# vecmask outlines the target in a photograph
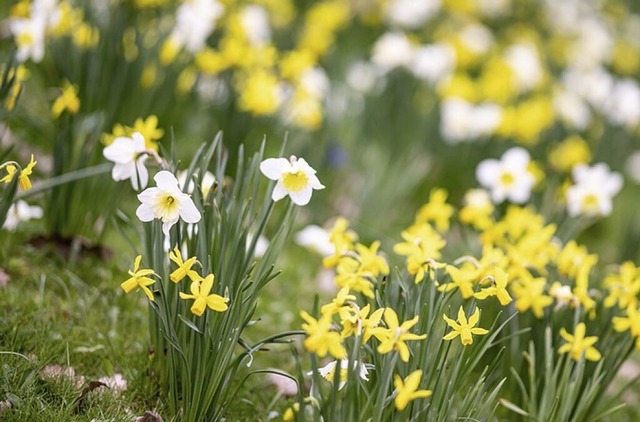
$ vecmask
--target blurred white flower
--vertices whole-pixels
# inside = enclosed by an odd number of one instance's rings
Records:
[[[567,285],[563,285],[558,282],[554,282],[551,286],[549,290],[549,295],[554,298],[555,298],[557,303],[555,308],[556,310],[561,308],[576,300],[573,293],[571,286]]]
[[[451,46],[444,44],[423,45],[416,50],[413,61],[411,64],[411,71],[416,77],[434,84],[451,74],[455,68],[456,62],[456,57],[455,52]]]
[[[308,204],[310,200],[313,190],[325,189],[316,176],[316,171],[302,158],[298,158],[291,156],[289,160],[282,158],[272,158],[266,159],[261,163],[260,168],[261,172],[268,178],[277,182],[272,194],[273,201],[278,201],[288,195],[295,204],[301,206]]]
[[[257,46],[267,44],[271,38],[271,30],[269,22],[269,15],[263,7],[255,5],[248,5],[242,9],[240,16],[240,20],[246,35],[252,45]]]
[[[543,69],[541,65],[539,55],[535,46],[531,43],[516,43],[505,50],[505,60],[515,73],[516,81],[519,91],[528,91],[536,87],[542,79],[543,75]]]
[[[109,388],[111,389],[114,395],[118,395],[123,392],[127,390],[128,384],[126,380],[121,374],[117,373],[110,377],[101,377],[98,381],[105,384]]]
[[[147,159],[145,140],[142,134],[136,132],[130,137],[117,137],[111,144],[104,148],[103,153],[104,157],[115,163],[112,172],[113,181],[118,181],[130,179],[134,190],[144,189],[148,182],[148,172],[143,162]],[[138,177],[140,181],[140,187],[138,184]]]
[[[256,258],[261,258],[266,251],[269,245],[269,241],[264,235],[260,235],[256,241],[256,247],[255,245],[254,256]],[[246,241],[246,246],[247,251],[253,241],[253,235],[248,235]]]
[[[584,69],[590,69],[610,62],[614,48],[615,40],[613,35],[604,22],[594,14],[591,16],[586,16],[578,21],[577,29],[572,46],[570,48],[570,58],[572,65]]]
[[[31,206],[23,200],[19,200],[10,206],[4,223],[2,228],[9,230],[14,230],[20,222],[25,222],[31,219],[38,219],[43,217],[43,209],[38,206]]]
[[[576,68],[568,68],[563,72],[562,79],[565,87],[570,91],[577,94],[589,102],[595,108],[602,110],[611,92],[614,83],[614,79],[611,74],[601,67],[597,67],[589,70],[583,70]]]
[[[387,72],[399,67],[404,67],[409,68],[414,59],[414,55],[417,49],[415,45],[408,39],[404,33],[398,32],[387,32],[380,37],[375,43],[373,47],[372,62],[378,66],[384,71]]]
[[[640,89],[636,81],[629,79],[615,81],[609,96],[604,104],[604,112],[607,117],[612,123],[625,126],[631,130],[640,124]]]
[[[487,17],[492,18],[498,17],[503,15],[510,11],[511,5],[511,0],[477,0],[477,5],[479,9],[480,14]]]
[[[441,6],[441,0],[392,0],[386,4],[384,11],[385,17],[391,24],[407,28],[414,29],[419,27],[436,14],[437,14]]]
[[[321,68],[316,66],[305,71],[300,77],[300,86],[309,94],[320,99],[325,97],[329,91],[330,83],[325,71]]]
[[[9,29],[15,40],[17,47],[16,60],[21,63],[30,59],[37,63],[41,61],[44,55],[44,46],[46,26],[47,22],[44,16],[39,15],[35,15],[26,19],[11,19],[9,22]]]
[[[329,382],[334,382],[335,370],[338,361],[333,361],[321,368],[318,368],[318,373]],[[349,360],[347,359],[340,360],[339,389],[343,388],[347,381],[347,377]],[[368,381],[368,371],[366,367],[363,363],[357,361],[353,361],[353,368],[358,372],[358,376],[363,380]],[[307,375],[312,375],[312,372],[308,372]]]
[[[222,3],[216,0],[187,0],[179,5],[176,14],[176,23],[170,37],[177,47],[185,47],[190,53],[194,54],[204,49],[207,39],[214,29],[216,21],[223,13],[224,7]]]
[[[162,230],[168,239],[171,227],[181,219],[187,223],[196,223],[200,221],[201,215],[190,196],[182,192],[178,185],[178,181],[174,175],[168,171],[160,171],[154,177],[157,187],[148,188],[137,196],[141,203],[136,212],[137,217],[143,222],[149,222],[157,218],[163,220]]]
[[[501,108],[497,105],[490,103],[475,105],[459,98],[449,98],[441,103],[440,120],[440,132],[445,141],[452,144],[465,141],[472,141],[478,138],[491,135],[500,123],[502,114]]]
[[[491,30],[484,26],[479,24],[473,24],[465,27],[459,34],[460,39],[465,45],[469,49],[476,54],[480,55],[488,52],[493,45],[494,39]]]
[[[554,109],[564,123],[578,130],[585,130],[591,121],[591,111],[583,99],[573,92],[566,90],[560,90],[554,94],[553,99]]]
[[[492,205],[491,197],[487,191],[483,189],[470,189],[465,193],[464,198],[464,204],[471,207],[476,208],[480,208],[484,207],[488,205]]]
[[[572,174],[575,184],[568,188],[566,195],[568,211],[569,215],[573,217],[580,215],[595,216],[606,216],[610,214],[612,210],[612,198],[621,190],[623,183],[622,176],[618,173],[612,172],[607,164],[603,163],[599,163],[590,167],[585,164],[578,164],[572,169]]]
[[[350,65],[347,70],[346,79],[347,84],[354,90],[365,94],[370,92],[379,87],[383,89],[383,80],[381,77],[381,72],[379,68],[370,62],[359,61]]]
[[[629,156],[626,162],[625,167],[626,171],[631,179],[636,183],[640,184],[640,150],[636,150]]]
[[[295,242],[299,245],[309,249],[325,257],[335,254],[335,246],[331,243],[329,232],[323,228],[317,225],[310,225],[295,234]]]
[[[529,153],[524,149],[517,146],[506,151],[501,158],[501,160],[491,159],[482,160],[476,169],[476,176],[480,184],[491,191],[492,200],[496,203],[500,203],[507,199],[515,203],[521,204],[526,202],[529,198],[533,187],[535,183],[535,177],[528,169],[530,158]]]

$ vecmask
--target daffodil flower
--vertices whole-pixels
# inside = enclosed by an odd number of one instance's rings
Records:
[[[183,259],[181,253],[177,246],[176,246],[173,251],[169,253],[170,260],[174,262],[179,267],[170,274],[170,278],[172,282],[177,283],[183,279],[188,276],[192,281],[199,281],[200,277],[197,272],[191,269],[193,265],[197,262],[195,257],[188,258],[185,262]]]
[[[491,191],[491,197],[495,203],[500,203],[507,199],[515,203],[521,204],[526,202],[529,198],[533,187],[535,183],[535,176],[527,170],[530,162],[530,155],[525,149],[518,147],[510,149],[504,153],[500,160],[492,159],[488,159],[481,162],[476,169],[476,176],[481,185]]]
[[[306,332],[308,336],[304,341],[304,345],[307,350],[314,353],[321,358],[325,356],[329,353],[336,359],[344,359],[348,356],[345,348],[344,348],[340,334],[332,329],[331,315],[327,314],[322,315],[320,319],[317,320],[304,311],[301,311],[300,315],[307,322],[301,326]]]
[[[185,299],[194,299],[194,302],[191,308],[192,313],[198,316],[202,316],[207,307],[217,312],[223,312],[227,310],[229,299],[216,294],[211,294],[211,290],[214,282],[214,274],[209,274],[206,278],[198,280],[192,282],[190,288],[191,294],[179,293],[180,298]]]
[[[408,362],[410,357],[410,351],[405,341],[426,339],[426,334],[420,335],[409,333],[409,330],[418,323],[419,316],[416,316],[410,320],[403,322],[400,326],[396,312],[391,308],[386,308],[384,312],[384,319],[387,326],[386,337],[381,340],[377,350],[381,354],[385,354],[395,350],[399,352],[400,357],[403,362]]]
[[[318,373],[326,380],[333,383],[336,367],[338,360],[331,362],[323,367],[318,369]],[[347,382],[348,372],[348,359],[344,359],[340,361],[340,367],[339,384],[338,389],[342,389]],[[355,360],[353,363],[353,369],[358,372],[358,376],[363,380],[368,381],[368,370],[364,364]],[[311,375],[312,371],[306,374]]]
[[[37,163],[34,158],[34,154],[31,154],[30,163],[23,169],[22,169],[18,177],[18,184],[22,190],[27,190],[31,189],[32,185],[29,177],[32,173],[33,169]],[[0,181],[0,182],[9,183],[13,180],[14,177],[17,172],[17,166],[13,164],[6,164],[5,169],[7,173]]]
[[[580,323],[575,327],[575,331],[574,335],[569,334],[563,327],[560,331],[560,335],[568,342],[558,349],[558,353],[560,354],[569,352],[572,359],[578,361],[584,352],[585,360],[598,361],[602,358],[600,352],[593,346],[597,341],[599,337],[593,336],[585,337],[586,330],[586,326],[584,323]]]
[[[148,276],[151,275],[158,276],[152,269],[139,269],[142,256],[139,255],[135,258],[133,271],[129,270],[128,272],[131,277],[120,285],[125,293],[129,293],[135,289],[141,288],[150,300],[154,301],[153,294],[148,286],[152,285],[156,281]]]
[[[169,236],[169,229],[181,219],[187,223],[196,223],[201,220],[201,215],[190,196],[182,192],[178,185],[178,181],[174,175],[168,171],[160,171],[154,177],[157,187],[148,188],[137,196],[142,203],[137,209],[136,214],[141,221],[148,222],[157,218],[163,221],[162,229],[166,236]]]
[[[304,159],[293,156],[289,160],[282,158],[270,158],[263,161],[260,166],[261,172],[268,178],[277,182],[272,195],[273,201],[278,201],[288,195],[296,205],[303,206],[309,203],[313,189],[318,190],[324,188],[315,174],[316,172]]]
[[[400,411],[404,410],[412,400],[419,398],[425,398],[432,395],[432,390],[418,390],[422,375],[422,370],[416,370],[410,374],[403,380],[397,373],[394,378],[394,386],[396,390],[396,395],[394,401],[395,407]]]
[[[134,189],[145,188],[148,181],[148,172],[144,164],[148,156],[145,152],[146,151],[145,140],[142,134],[135,132],[129,137],[123,136],[115,138],[111,144],[104,148],[103,153],[104,157],[115,163],[112,172],[112,177],[114,181],[118,181],[130,179]],[[140,185],[138,183],[139,179]]]
[[[488,330],[480,328],[474,328],[479,321],[480,315],[479,309],[477,307],[473,315],[467,320],[463,307],[461,305],[458,312],[458,323],[445,315],[442,316],[448,325],[453,328],[453,331],[443,337],[444,340],[451,340],[459,336],[461,337],[461,341],[464,346],[472,344],[473,342],[472,334],[479,335],[483,335],[488,333]]]
[[[61,95],[57,97],[52,106],[52,114],[54,118],[58,118],[66,109],[71,114],[75,114],[79,111],[80,105],[80,101],[78,97],[78,92],[77,87],[68,81],[64,81]]]
[[[501,305],[504,306],[508,305],[513,299],[509,294],[506,288],[508,283],[508,278],[506,273],[500,268],[496,267],[494,273],[496,277],[492,277],[494,280],[494,285],[487,288],[484,288],[480,291],[474,294],[474,297],[478,299],[483,300],[491,296],[497,296],[498,299]]]

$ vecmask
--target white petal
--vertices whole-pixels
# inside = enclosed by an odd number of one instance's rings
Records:
[[[128,179],[131,177],[132,167],[130,163],[124,164],[120,163],[116,163],[112,170],[112,177],[114,181],[119,181]]]
[[[134,150],[139,153],[142,152],[146,151],[146,147],[145,140],[144,136],[140,133],[138,132],[134,132],[132,136],[133,143],[134,147]]]
[[[157,195],[161,193],[160,189],[156,188],[157,187],[153,187],[145,190],[139,194],[138,193],[137,197],[141,203],[151,206],[154,202]]]
[[[176,218],[165,222],[163,222],[162,229],[166,237],[169,237],[170,235],[170,230],[172,226],[176,224],[179,218],[177,216]]]
[[[307,174],[309,186],[314,189],[318,190],[326,188],[325,187],[325,186],[321,184],[319,180],[315,174]]]
[[[192,199],[188,195],[184,194],[184,196],[180,199],[181,203],[180,216],[185,222],[190,223],[196,223],[200,221],[201,215],[194,203]]]
[[[118,163],[127,163],[132,161],[135,155],[135,152],[133,146],[133,141],[129,138],[123,137],[119,137],[114,140],[112,144],[104,148],[103,152],[103,156],[109,160]]]
[[[283,172],[291,167],[291,166],[288,160],[284,158],[270,158],[263,161],[260,165],[260,169],[263,174],[268,178],[272,180],[279,180]]]
[[[152,221],[155,217],[155,216],[151,207],[143,203],[137,208],[136,213],[137,217],[143,222],[147,222]]]
[[[509,166],[509,168],[526,168],[530,161],[530,156],[528,152],[524,149],[519,147],[515,147],[506,151],[503,155],[501,161]]]
[[[174,175],[168,171],[164,170],[157,173],[154,177],[154,179],[159,189],[165,191],[174,192],[177,188],[179,191],[178,181]]]
[[[290,196],[292,200],[296,205],[303,206],[308,204],[311,198],[312,194],[312,189],[310,186],[306,188],[299,191],[293,192],[289,192],[289,196]]]
[[[284,187],[281,181],[279,180],[274,188],[272,195],[272,200],[277,202],[278,201],[285,197],[288,193],[288,192]]]
[[[492,188],[496,183],[501,169],[500,162],[494,159],[487,159],[480,162],[476,169],[476,177],[481,185],[488,188]]]
[[[141,184],[140,188],[144,189],[147,185],[148,181],[148,171],[144,164],[145,159],[146,161],[146,156],[140,158],[136,161],[136,165],[135,167],[137,171],[137,175],[135,174],[132,175],[132,184],[135,179],[136,182],[134,186],[134,190],[138,190],[137,184],[138,178]]]

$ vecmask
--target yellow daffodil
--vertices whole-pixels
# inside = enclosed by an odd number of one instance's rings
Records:
[[[307,350],[314,353],[320,357],[324,357],[328,353],[337,359],[346,359],[347,353],[342,343],[342,339],[339,333],[331,329],[332,321],[331,316],[327,314],[323,315],[317,320],[304,311],[301,311],[300,315],[307,322],[302,324],[302,328],[306,331],[308,336],[304,341],[304,345]]]
[[[187,276],[193,281],[198,281],[201,277],[195,271],[191,269],[193,265],[197,262],[196,257],[188,258],[185,262],[183,259],[180,251],[176,245],[173,251],[169,253],[170,260],[177,264],[179,267],[170,274],[170,278],[172,282],[177,283]]]
[[[22,190],[27,190],[31,189],[32,185],[29,177],[32,173],[33,169],[37,163],[34,158],[34,154],[31,154],[30,161],[26,167],[22,169],[18,177],[18,184]],[[17,172],[17,166],[13,164],[6,164],[5,169],[7,173],[4,177],[0,179],[0,182],[9,183],[13,180],[14,177]]]
[[[134,123],[132,130],[132,132],[138,132],[142,134],[146,142],[146,147],[155,151],[159,150],[158,149],[158,141],[162,138],[164,134],[164,130],[158,127],[158,118],[154,115],[150,115],[145,119],[141,118],[137,118]]]
[[[152,285],[156,281],[149,277],[150,275],[157,276],[152,269],[139,269],[142,256],[138,255],[134,261],[134,267],[132,271],[130,269],[128,272],[131,277],[120,285],[125,293],[129,293],[135,289],[141,288],[150,300],[154,301],[153,294],[148,286]]]
[[[343,327],[341,334],[342,338],[345,338],[354,335],[358,336],[363,335],[362,343],[366,344],[373,334],[380,339],[384,339],[386,330],[380,327],[379,327],[385,308],[380,308],[369,315],[371,307],[368,303],[363,309],[359,309],[347,318],[342,319],[341,323]]]
[[[636,349],[640,350],[640,313],[635,305],[627,307],[627,317],[614,317],[612,321],[613,325],[615,331],[620,332],[629,331],[632,337],[636,339]]]
[[[329,303],[322,306],[321,310],[321,314],[325,315],[326,314],[331,316],[337,313],[341,319],[350,318],[350,302],[356,300],[355,296],[349,294],[349,287],[345,286],[339,291],[334,299]]]
[[[77,87],[68,81],[64,81],[61,95],[57,97],[52,106],[52,114],[54,118],[58,118],[65,110],[70,114],[76,114],[80,108],[80,101],[78,97],[78,91]]]
[[[211,290],[214,282],[214,274],[209,274],[206,278],[194,281],[191,283],[190,288],[191,294],[187,294],[182,292],[179,293],[180,298],[187,300],[188,299],[194,299],[194,302],[191,308],[192,313],[198,316],[202,316],[207,307],[217,312],[223,312],[227,310],[229,299],[216,294],[211,294]]]
[[[438,290],[442,292],[447,292],[459,288],[461,294],[464,299],[467,299],[474,296],[474,288],[473,286],[474,282],[477,278],[478,269],[466,270],[462,270],[450,265],[446,265],[446,270],[451,279],[450,283],[443,284],[438,287]]]
[[[435,224],[437,230],[441,232],[446,232],[449,228],[449,223],[454,210],[453,206],[446,203],[446,201],[448,194],[446,190],[442,189],[434,189],[430,194],[429,202],[420,208],[416,216],[416,222],[420,223],[425,222],[429,223],[432,222]]]
[[[494,281],[494,285],[488,288],[484,288],[480,291],[474,294],[474,297],[478,299],[483,300],[490,296],[497,296],[499,301],[502,306],[506,306],[513,300],[506,289],[508,281],[507,274],[500,268],[496,267],[494,272],[495,276],[492,277]]]
[[[640,269],[636,267],[633,262],[627,261],[620,265],[619,269],[617,274],[610,274],[605,277],[604,284],[610,292],[604,302],[605,307],[612,307],[617,304],[620,309],[625,309],[631,306],[636,306],[638,301],[638,296],[640,293]]]
[[[477,307],[474,314],[470,316],[468,320],[462,306],[460,306],[458,313],[458,322],[455,321],[443,314],[443,317],[446,322],[453,330],[442,338],[445,340],[451,340],[460,335],[463,346],[471,345],[473,343],[473,339],[472,335],[484,335],[488,333],[488,330],[480,328],[474,328],[479,321],[480,313]]]
[[[597,341],[599,337],[593,336],[585,337],[586,327],[584,323],[579,323],[575,328],[575,334],[571,336],[563,327],[560,331],[560,334],[567,343],[560,347],[557,352],[561,354],[569,352],[572,359],[578,361],[584,352],[585,359],[592,361],[598,361],[602,358],[600,352],[593,346]]]
[[[396,390],[396,395],[394,401],[395,406],[400,412],[408,406],[409,402],[415,399],[428,397],[432,395],[432,390],[418,390],[422,375],[422,370],[416,370],[409,375],[403,380],[397,373],[394,377],[394,386]]]
[[[420,335],[409,333],[409,330],[418,323],[419,316],[416,316],[410,320],[403,322],[400,326],[396,312],[391,308],[386,308],[384,312],[384,318],[387,328],[384,332],[384,338],[380,340],[380,344],[377,349],[378,353],[385,354],[394,350],[399,352],[400,357],[403,362],[408,362],[410,357],[410,351],[405,341],[426,339],[427,335],[425,334]]]
[[[335,283],[341,288],[348,287],[350,290],[362,293],[365,297],[374,298],[373,285],[374,287],[375,277],[369,272],[364,270],[359,260],[351,256],[345,256],[340,261],[336,268],[336,274]]]
[[[544,294],[544,290],[546,285],[546,279],[542,277],[535,278],[531,276],[526,276],[518,280],[518,282],[514,283],[512,288],[515,296],[516,296],[516,309],[520,312],[525,312],[530,309],[531,309],[536,317],[540,319],[544,317],[544,309],[553,303],[553,298]]]

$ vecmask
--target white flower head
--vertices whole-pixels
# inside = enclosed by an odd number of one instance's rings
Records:
[[[46,21],[43,16],[37,15],[27,19],[12,19],[9,23],[9,28],[15,39],[17,48],[16,58],[18,62],[24,62],[30,59],[37,63],[41,61],[44,55],[44,48],[46,25]]]
[[[162,230],[168,238],[171,227],[181,219],[187,223],[196,223],[200,221],[201,215],[190,196],[180,190],[178,182],[175,176],[169,171],[160,171],[154,177],[157,187],[148,188],[138,195],[141,205],[137,208],[136,215],[143,222],[149,222],[157,218],[162,220]]]
[[[190,53],[194,54],[205,48],[207,39],[215,28],[215,24],[217,20],[224,13],[224,6],[221,2],[214,0],[191,0],[181,3],[176,12],[176,23],[170,38],[180,47],[184,46]]]
[[[240,17],[241,23],[247,37],[253,46],[259,46],[267,44],[271,39],[271,30],[269,22],[269,14],[263,7],[255,5],[248,5],[243,8]]]
[[[269,246],[270,242],[265,236],[261,234],[257,239],[254,251],[254,258],[261,258],[266,252]],[[254,235],[249,234],[246,239],[246,247],[247,251],[248,251],[254,238]]]
[[[318,373],[324,378],[328,381],[333,382],[335,374],[335,368],[338,361],[333,361],[321,368],[318,368]],[[339,377],[340,381],[339,385],[339,389],[343,388],[347,381],[347,368],[349,363],[348,359],[344,359],[340,361],[340,375]],[[358,376],[365,381],[369,381],[368,375],[368,371],[366,367],[363,363],[354,360],[353,364],[353,368],[358,372]],[[311,375],[312,371],[306,374]]]
[[[572,173],[575,184],[568,189],[566,195],[568,210],[569,215],[573,217],[583,214],[589,216],[606,216],[610,214],[612,210],[612,198],[621,190],[623,183],[623,178],[619,173],[611,172],[607,164],[603,163],[598,163],[591,167],[585,164],[579,164],[574,167]]]
[[[374,44],[373,49],[372,62],[379,66],[383,71],[387,72],[399,67],[409,67],[413,61],[416,50],[416,46],[410,41],[404,33],[400,32],[387,32],[380,37]]]
[[[393,0],[385,5],[384,11],[386,19],[393,24],[407,28],[418,28],[423,25],[426,21],[438,13],[441,6],[441,0],[423,0],[419,1],[413,0]]]
[[[492,204],[490,195],[486,190],[482,189],[470,189],[465,193],[464,198],[464,204],[471,207],[478,208],[485,207]]]
[[[446,44],[433,44],[429,45],[424,45],[417,49],[411,66],[411,70],[416,77],[434,84],[439,82],[451,74],[455,68],[456,62],[455,50],[450,46]]]
[[[299,245],[318,253],[324,257],[332,255],[335,253],[335,248],[333,244],[330,240],[330,235],[328,231],[317,225],[310,225],[295,234],[295,242]]]
[[[288,195],[296,205],[303,206],[307,204],[310,200],[313,190],[319,190],[324,188],[317,177],[316,172],[303,158],[297,158],[292,155],[289,160],[282,158],[273,158],[265,159],[260,165],[261,172],[268,178],[277,182],[272,195],[273,201],[278,201]]]
[[[144,189],[148,182],[148,172],[144,164],[147,157],[144,136],[138,132],[134,132],[131,137],[119,137],[114,139],[113,143],[104,148],[103,153],[104,157],[115,163],[112,172],[113,181],[118,181],[130,179],[134,190]],[[140,182],[140,187],[138,184],[138,178]]]
[[[482,160],[476,169],[476,176],[480,184],[491,191],[492,200],[496,203],[500,203],[507,199],[515,203],[521,204],[526,202],[529,198],[533,187],[535,183],[535,177],[528,169],[530,158],[529,153],[524,149],[517,146],[506,151],[501,158],[501,160],[491,159]]]
[[[40,219],[43,215],[43,209],[38,206],[31,206],[23,200],[19,200],[10,206],[4,223],[2,227],[8,230],[15,230],[19,223],[33,219]]]
[[[215,176],[210,172],[206,171],[202,178],[201,187],[201,191],[203,198],[207,197],[210,191],[214,186],[216,182]],[[187,185],[187,171],[178,171],[177,179],[182,190],[187,192],[188,194],[192,194],[195,188],[195,184],[193,178],[192,178]]]

